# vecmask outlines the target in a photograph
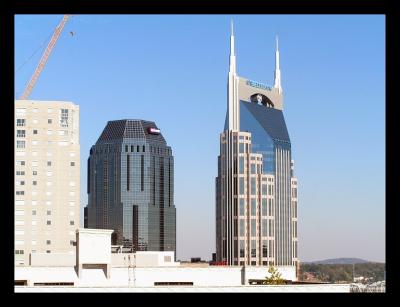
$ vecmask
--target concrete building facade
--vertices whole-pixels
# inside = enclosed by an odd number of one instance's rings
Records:
[[[15,227],[15,265],[29,265],[31,254],[40,253],[68,253],[73,254],[75,250],[75,230],[79,227],[80,217],[80,155],[79,132],[79,106],[70,102],[57,101],[15,100]]]
[[[228,88],[227,111],[224,130],[220,136],[220,154],[218,158],[218,176],[216,180],[216,249],[217,261],[230,265],[271,266],[296,266],[298,261],[297,254],[297,180],[294,176],[294,163],[291,157],[291,144],[283,114],[283,93],[280,79],[279,50],[277,45],[276,58],[275,83],[273,87],[254,81],[239,77],[236,72],[236,62],[233,30],[232,26],[231,39],[230,66],[228,77]]]

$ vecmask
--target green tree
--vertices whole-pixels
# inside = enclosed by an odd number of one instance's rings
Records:
[[[276,285],[285,284],[285,282],[278,270],[273,266],[270,266],[267,272],[271,274],[265,278],[264,284],[272,285]]]

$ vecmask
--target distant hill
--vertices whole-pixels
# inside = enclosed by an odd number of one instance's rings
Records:
[[[332,258],[334,259],[318,260],[320,261],[302,262],[305,263],[324,264],[353,264],[366,263],[371,262],[366,260],[358,258]]]

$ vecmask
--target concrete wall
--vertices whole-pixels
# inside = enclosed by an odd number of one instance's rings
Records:
[[[78,245],[77,251],[79,260],[79,264],[111,264],[111,236],[112,230],[94,229],[86,229],[80,228],[78,232]]]
[[[75,266],[75,255],[73,254],[59,253],[35,253],[31,254],[31,266],[35,266],[56,267],[68,267]]]

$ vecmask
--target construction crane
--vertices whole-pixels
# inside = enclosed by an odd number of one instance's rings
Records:
[[[28,98],[40,75],[53,49],[64,27],[70,16],[71,15],[64,15],[63,18],[55,30],[48,45],[45,50],[35,70],[35,71],[27,85],[23,93],[20,97],[19,99],[23,100],[28,99]]]

